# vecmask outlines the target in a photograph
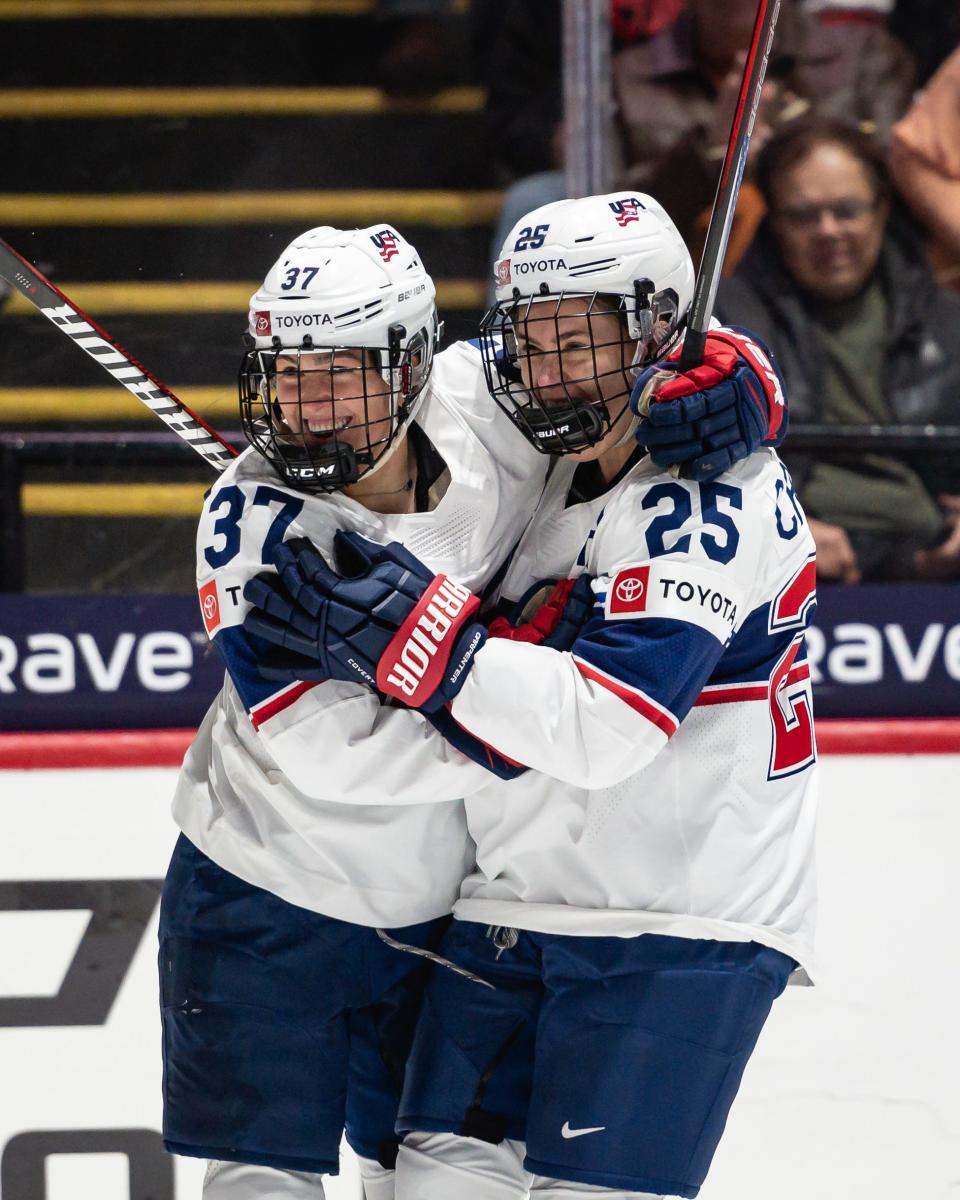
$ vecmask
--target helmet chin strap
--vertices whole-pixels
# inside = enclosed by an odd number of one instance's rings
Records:
[[[640,359],[643,342],[636,341],[633,357],[627,374],[632,374],[634,382],[642,370],[660,363],[680,341],[685,324],[685,318],[680,321],[672,337],[661,347],[655,357],[641,365]],[[623,437],[618,440],[615,448],[621,447],[630,439],[634,437],[642,416],[634,414],[628,428]]]
[[[638,416],[633,414],[623,435],[615,444],[614,449],[622,447],[629,441],[633,440],[640,421]],[[642,351],[642,341],[636,341],[631,363],[626,373],[635,381],[640,372],[640,358]],[[627,404],[629,410],[629,397]]]
[[[424,399],[429,383],[421,389],[415,399],[399,420],[395,433],[389,446],[371,466],[359,476],[357,482],[364,481],[372,477],[383,468],[396,452],[398,448],[406,442],[409,423],[413,420]]]
[[[619,448],[629,442],[633,442],[639,423],[639,418],[631,414],[631,419],[623,435],[615,444],[614,448]]]

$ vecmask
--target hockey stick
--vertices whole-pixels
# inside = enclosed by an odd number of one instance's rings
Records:
[[[190,409],[168,388],[148,371],[32,265],[0,238],[0,277],[11,285],[58,328],[100,365],[218,471],[224,470],[237,455],[237,451]]]
[[[743,175],[780,7],[780,0],[760,0],[715,199],[708,228],[680,359],[679,370],[685,371],[697,366],[702,360],[739,191]]]

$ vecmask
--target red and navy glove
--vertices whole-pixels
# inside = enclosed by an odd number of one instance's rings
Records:
[[[471,620],[479,607],[480,599],[461,584],[434,573],[397,542],[383,547],[357,534],[339,531],[333,540],[336,560],[343,573],[333,570],[307,538],[279,544],[273,556],[279,574],[260,574],[245,585],[244,596],[253,606],[244,620],[244,630],[280,648],[262,659],[257,669],[269,680],[288,681],[332,678],[365,684],[409,706],[431,712],[451,702],[462,686],[476,653],[488,636],[483,624]]]
[[[546,598],[526,623],[514,625],[504,616],[496,616],[487,627],[489,636],[545,646],[560,651],[569,650],[592,613],[595,603],[590,576],[582,575],[575,579],[565,579],[551,587]],[[510,780],[525,772],[526,767],[501,753],[458,724],[447,708],[424,714],[432,725],[460,752],[501,779]]]
[[[637,442],[647,448],[653,461],[664,469],[679,466],[682,478],[710,481],[761,446],[778,446],[786,434],[788,419],[783,379],[768,349],[755,335],[737,327],[725,327],[708,332],[702,364],[686,372],[678,371],[682,346],[677,346],[665,360],[640,372],[631,392],[631,408],[641,419],[636,434]]]
[[[488,636],[544,646],[561,651],[569,650],[578,636],[583,625],[591,616],[595,601],[591,585],[593,577],[583,574],[575,579],[564,579],[553,585],[544,600],[526,622],[514,626],[504,615],[496,616],[488,625]]]

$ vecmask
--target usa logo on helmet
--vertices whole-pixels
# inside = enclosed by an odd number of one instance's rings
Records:
[[[637,197],[631,197],[609,203],[609,207],[613,211],[617,224],[622,228],[630,223],[639,221],[638,210],[645,208],[642,203]]]
[[[380,256],[384,262],[390,262],[392,258],[399,254],[399,250],[397,246],[397,237],[390,229],[385,229],[371,236],[371,240],[378,249]]]

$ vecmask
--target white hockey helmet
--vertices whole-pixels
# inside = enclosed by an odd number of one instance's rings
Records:
[[[489,389],[532,444],[545,453],[573,453],[596,444],[620,418],[629,401],[630,381],[637,370],[663,357],[679,339],[693,295],[695,278],[692,259],[673,221],[654,198],[634,191],[550,203],[526,215],[508,235],[495,268],[497,302],[482,320],[481,339]],[[522,364],[530,368],[529,351],[518,350],[517,332],[535,322],[554,321],[571,310],[589,318],[615,313],[620,317],[621,361],[616,396],[602,395],[587,399],[583,391],[590,377],[579,378],[560,367],[563,384],[578,384],[562,403],[542,404],[531,389],[524,388]],[[599,344],[591,342],[593,372],[596,379]],[[565,303],[573,298],[582,298],[582,307]]]
[[[426,387],[440,333],[433,281],[423,268],[416,250],[391,225],[379,224],[364,229],[340,230],[327,226],[310,229],[289,244],[250,300],[247,347],[239,377],[241,418],[245,435],[289,485],[307,490],[336,491],[383,464],[403,424],[413,415]],[[358,381],[349,418],[337,415],[336,404],[346,413],[347,402],[330,400],[330,428],[325,436],[316,436],[302,419],[290,421],[290,400],[278,401],[277,360],[283,359],[285,383],[294,363],[296,372],[296,407],[306,402],[303,383],[318,371],[331,375],[346,370],[344,352],[349,351],[351,378]],[[374,418],[366,400],[375,393],[382,399],[384,381],[389,389],[387,412]],[[364,366],[356,367],[358,349]]]

